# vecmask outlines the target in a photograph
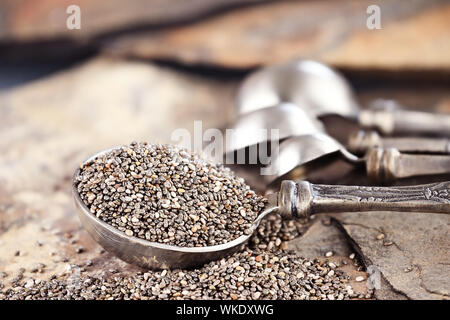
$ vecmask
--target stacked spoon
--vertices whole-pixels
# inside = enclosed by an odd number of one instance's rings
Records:
[[[339,153],[343,158],[356,165],[364,163],[369,178],[378,183],[389,183],[396,179],[414,176],[424,176],[450,173],[450,156],[445,155],[450,149],[447,137],[450,133],[450,115],[405,110],[392,101],[378,99],[371,108],[362,110],[359,106],[347,81],[336,71],[321,63],[309,60],[300,60],[256,71],[244,80],[238,91],[236,104],[239,116],[233,128],[238,129],[244,127],[250,128],[249,133],[242,137],[238,145],[230,144],[225,153],[229,153],[264,141],[260,138],[255,138],[250,131],[260,129],[272,130],[277,128],[282,131],[280,148],[278,153],[274,155],[268,169],[269,174],[265,178],[270,183],[290,172],[334,153]],[[328,134],[320,121],[329,115],[338,115],[355,121],[363,128],[375,128],[379,131],[360,131],[349,138],[348,149]],[[393,134],[408,134],[408,137],[384,137]],[[420,137],[420,135],[432,135],[441,137]],[[303,110],[301,114],[295,109]]]

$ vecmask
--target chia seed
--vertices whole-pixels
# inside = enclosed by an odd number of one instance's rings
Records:
[[[348,285],[349,278],[334,271],[324,262],[306,260],[291,252],[282,251],[272,252],[246,249],[229,257],[214,261],[198,269],[190,270],[170,270],[142,272],[127,276],[113,274],[108,277],[100,275],[96,276],[83,275],[84,270],[80,269],[79,278],[67,277],[59,279],[54,278],[48,281],[33,279],[21,279],[14,282],[14,287],[0,291],[0,299],[50,299],[54,300],[73,299],[85,300],[100,299],[104,300],[129,299],[155,300],[160,299],[205,299],[238,300],[274,299],[285,300],[289,299],[308,300],[334,299],[339,300],[357,297]]]
[[[252,191],[242,178],[238,177],[229,169],[206,160],[195,154],[175,145],[156,145],[134,142],[98,157],[83,165],[76,180],[76,184],[79,195],[92,214],[128,235],[151,241],[184,247],[197,247],[217,245],[229,242],[241,236],[250,234],[253,223],[265,205],[266,200]]]

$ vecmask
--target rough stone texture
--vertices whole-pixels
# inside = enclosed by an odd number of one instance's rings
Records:
[[[77,1],[82,13],[82,27],[78,30],[69,30],[66,26],[67,17],[66,8],[74,2],[67,0],[8,0],[0,2],[0,45],[4,54],[10,57],[37,55],[52,55],[56,57],[71,54],[75,56],[98,49],[102,49],[112,54],[151,59],[163,59],[185,64],[208,65],[233,68],[246,68],[281,62],[294,58],[315,58],[339,67],[351,69],[450,71],[450,4],[445,0],[387,0],[383,1],[359,0],[276,1],[258,0],[183,0]],[[368,5],[380,5],[382,30],[369,30],[366,25]]]
[[[352,249],[348,243],[344,233],[331,223],[330,219],[326,217],[316,217],[314,221],[307,231],[300,237],[290,241],[287,244],[287,248],[297,251],[302,256],[308,258],[314,258],[320,256],[324,256],[327,252],[332,251],[336,256],[347,257],[352,253]]]
[[[392,287],[393,291],[412,299],[448,299],[450,288],[449,276],[450,272],[450,219],[448,215],[413,213],[373,212],[371,213],[350,213],[335,215],[344,230],[353,241],[355,246],[359,251],[366,266],[372,265],[378,268]],[[385,238],[381,240],[376,239],[378,234],[384,234]],[[393,245],[385,246],[385,241],[392,241]]]
[[[225,14],[178,27],[153,31],[143,30],[135,34],[120,36],[107,45],[107,49],[110,53],[144,58],[173,60],[187,64],[202,64],[236,68],[247,68],[281,62],[294,58],[314,58],[338,66],[350,68],[396,70],[400,69],[419,70],[450,70],[450,62],[448,54],[450,48],[450,6],[448,2],[439,0],[433,1],[426,0],[404,1],[392,0],[386,1],[321,0],[313,1],[277,2],[235,10]],[[380,5],[382,30],[369,30],[366,25],[367,7],[374,4]]]
[[[356,282],[355,279],[358,276],[366,276],[365,272],[354,270],[353,265],[353,261],[349,257],[354,251],[346,233],[342,230],[335,219],[325,215],[321,215],[320,217],[316,217],[311,224],[306,232],[299,237],[286,243],[286,247],[296,251],[301,256],[312,259],[319,257],[324,257],[327,252],[333,252],[333,256],[327,259],[340,265],[339,269],[345,271],[350,277],[352,287],[363,292],[367,290],[366,282]],[[403,295],[398,294],[392,290],[389,284],[382,275],[381,282],[381,287],[375,292],[377,299],[397,300],[406,299]],[[343,265],[341,261],[345,261],[349,264],[347,266]]]

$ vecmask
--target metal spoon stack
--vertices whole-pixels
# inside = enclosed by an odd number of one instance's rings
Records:
[[[268,167],[270,174],[264,177],[269,184],[294,171],[301,174],[297,178],[305,178],[312,163],[321,161],[329,155],[336,154],[355,165],[364,165],[369,178],[377,184],[388,184],[398,179],[416,176],[429,176],[450,173],[450,144],[448,138],[450,134],[450,115],[406,110],[393,101],[378,99],[366,110],[360,107],[349,84],[341,74],[327,66],[318,62],[309,60],[299,60],[259,70],[249,75],[243,82],[238,91],[236,103],[239,116],[234,125],[233,129],[268,130],[278,129],[281,133],[279,137],[280,146]],[[346,147],[328,134],[325,126],[320,122],[331,115],[338,116],[357,123],[361,130],[350,135]],[[250,134],[240,136],[239,143],[231,143],[226,151],[228,153],[263,142],[261,138]]]

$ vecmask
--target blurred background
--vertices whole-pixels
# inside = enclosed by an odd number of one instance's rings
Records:
[[[76,260],[97,259],[105,266],[119,265],[119,261],[96,257],[96,245],[79,226],[71,201],[70,188],[72,171],[87,156],[101,149],[133,141],[170,142],[171,133],[178,128],[193,129],[193,120],[203,120],[203,128],[223,128],[235,118],[234,97],[237,86],[246,74],[257,68],[298,58],[310,58],[326,63],[342,72],[356,91],[358,100],[364,105],[375,98],[392,98],[409,108],[450,113],[450,2],[446,0],[315,0],[287,1],[239,0],[108,0],[0,0],[0,214],[0,264],[1,268],[12,274],[20,267],[28,268],[43,259],[52,272],[65,268],[48,254],[55,250]],[[427,289],[417,289],[418,279],[409,274],[399,282],[395,268],[388,267],[383,271],[393,287],[401,288],[408,298],[437,297],[446,285],[431,279]],[[64,235],[69,232],[87,249],[84,256],[77,255]],[[371,14],[367,8],[374,5],[380,9],[380,29],[369,27]],[[24,261],[12,257],[19,244],[29,254]],[[430,261],[442,255],[432,250],[417,261]],[[67,9],[73,4],[79,8],[79,28],[76,27],[75,12]],[[50,245],[35,249],[36,240],[42,240]],[[409,283],[412,289],[410,293],[404,283]],[[438,274],[449,275],[441,270]]]
[[[375,98],[393,99],[409,108],[443,112],[449,112],[450,56],[450,3],[442,0],[396,0],[374,1],[357,0],[279,1],[245,0],[151,0],[110,1],[22,0],[1,0],[0,5],[0,82],[3,141],[0,145],[6,151],[25,143],[22,151],[39,145],[38,153],[51,154],[56,150],[60,158],[73,158],[79,161],[96,150],[140,139],[156,142],[170,142],[171,133],[179,127],[193,131],[193,120],[203,120],[203,131],[209,127],[224,128],[235,118],[235,100],[236,88],[245,75],[258,68],[301,58],[318,60],[341,71],[355,90],[360,103],[364,107]],[[339,118],[326,122],[328,131],[336,136],[346,136],[348,123],[341,124]],[[50,166],[45,156],[34,160],[61,176],[60,163]],[[9,163],[18,165],[14,157]]]
[[[307,1],[220,0],[216,1],[198,0],[131,0],[126,2],[115,0],[108,1],[32,0],[1,0],[0,5],[0,37],[2,68],[2,87],[9,87],[19,82],[39,77],[46,73],[66,67],[72,63],[98,55],[168,64],[174,67],[184,67],[197,72],[217,71],[218,75],[242,74],[255,67],[282,62],[295,58],[314,58],[348,72],[365,72],[400,73],[408,78],[413,74],[415,79],[423,79],[424,74],[438,80],[448,80],[447,73],[450,67],[449,19],[450,11],[448,0],[403,0],[367,1],[361,0]],[[368,24],[373,23],[370,17],[374,12],[367,8],[374,5],[378,6],[380,12],[379,29],[369,29]],[[79,28],[69,29],[72,4],[79,8]]]

